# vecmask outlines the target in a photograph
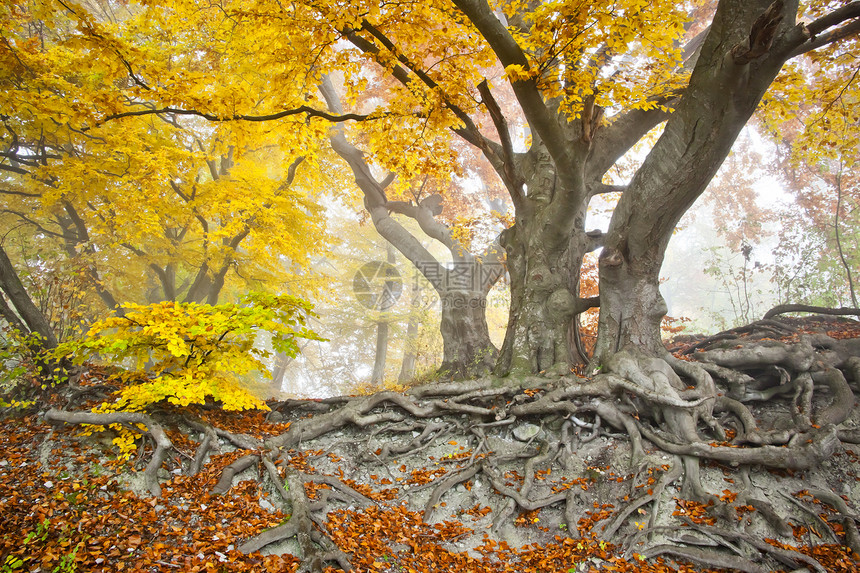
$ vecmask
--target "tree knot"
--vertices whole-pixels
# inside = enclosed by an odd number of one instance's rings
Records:
[[[784,6],[783,0],[775,0],[762,15],[758,17],[751,27],[748,42],[739,44],[732,48],[731,53],[735,63],[739,65],[745,65],[767,53],[770,49],[778,27],[784,17],[782,13]]]

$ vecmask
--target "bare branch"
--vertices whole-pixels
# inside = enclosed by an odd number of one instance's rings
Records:
[[[556,164],[560,166],[569,164],[570,147],[565,144],[565,137],[557,116],[550,109],[544,101],[535,79],[510,82],[515,94],[522,107],[530,125],[547,147]],[[508,30],[497,18],[485,0],[454,0],[454,4],[471,22],[486,39],[504,67],[517,64],[527,71],[530,69],[527,58]]]
[[[508,180],[508,186],[511,191],[511,196],[515,206],[519,207],[523,203],[525,196],[522,177],[515,171],[514,153],[507,122],[498,103],[493,96],[486,79],[478,85],[479,92],[496,128],[500,138],[503,160],[503,173]]]
[[[271,121],[297,115],[304,114],[310,117],[318,117],[334,123],[338,123],[351,120],[362,121],[384,118],[387,114],[359,114],[349,113],[338,115],[315,109],[305,104],[296,108],[285,110],[271,114],[259,115],[236,114],[231,116],[221,116],[192,109],[185,109],[173,107],[167,107],[155,109],[148,109],[123,112],[106,116],[95,124],[96,128],[112,120],[130,117],[164,114],[195,116],[214,122],[238,121],[261,122]]]

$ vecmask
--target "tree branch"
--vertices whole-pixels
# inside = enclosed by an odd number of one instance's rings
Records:
[[[495,126],[500,138],[502,153],[502,173],[507,179],[508,187],[511,191],[511,197],[515,207],[519,208],[525,200],[525,195],[523,187],[524,183],[521,176],[517,172],[515,168],[514,153],[507,122],[498,103],[492,95],[487,81],[483,80],[478,86],[478,90]]]
[[[0,194],[12,195],[19,196],[34,198],[40,198],[41,196],[40,194],[23,192],[21,191],[16,191],[4,189],[0,189]]]
[[[0,163],[0,171],[7,171],[18,174],[25,175],[29,174],[29,171],[19,167],[15,166],[7,165],[3,163]]]
[[[860,20],[855,20],[841,27],[813,38],[808,42],[799,47],[790,54],[789,59],[847,38],[856,35],[860,32]]]
[[[549,108],[544,101],[535,79],[511,81],[513,90],[531,127],[535,131],[546,146],[556,165],[562,168],[570,164],[569,156],[570,152],[557,116]],[[471,22],[487,41],[499,59],[503,66],[517,65],[528,71],[530,67],[525,54],[506,28],[493,13],[486,0],[453,0],[454,4]]]
[[[296,108],[265,115],[256,115],[236,114],[229,116],[221,116],[196,110],[190,110],[173,107],[168,107],[122,112],[105,116],[102,120],[96,122],[95,127],[101,126],[109,121],[129,117],[164,114],[195,116],[214,122],[238,121],[261,122],[276,120],[295,115],[305,114],[310,117],[318,117],[334,123],[338,123],[351,120],[356,121],[363,121],[384,118],[387,114],[356,114],[352,113],[340,114],[332,114],[303,105]]]
[[[855,0],[823,16],[807,25],[801,24],[795,26],[780,38],[774,50],[784,61],[807,52],[813,50],[858,33],[860,28],[855,19],[860,18],[860,1]],[[855,21],[825,34],[824,31],[854,19]]]
[[[432,214],[428,208],[410,202],[402,201],[387,201],[385,205],[390,212],[401,214],[411,218],[417,222],[424,233],[430,237],[440,242],[452,251],[457,248],[457,243],[452,239],[450,229],[446,226],[434,219]]]
[[[383,34],[367,20],[362,20],[362,29],[368,32],[382,44],[405,68],[396,65],[391,74],[404,85],[408,85],[411,81],[407,69],[411,72],[428,87],[432,89],[439,89],[438,85],[429,75],[403,55],[396,47],[392,41]],[[491,144],[492,142],[483,136],[469,115],[446,97],[444,99],[446,107],[454,113],[456,117],[462,121],[465,127],[461,128],[452,128],[454,132],[486,153],[496,153]],[[353,30],[347,30],[343,33],[351,43],[363,51],[378,56],[381,50],[372,43],[360,37]]]
[[[387,206],[388,202],[383,189],[371,173],[361,151],[349,142],[344,135],[342,126],[336,126],[329,135],[332,147],[350,167],[354,175],[356,183],[364,195],[364,203],[378,232],[405,256],[428,280],[440,293],[445,283],[444,277],[448,271],[436,259],[416,238],[389,215]],[[328,76],[324,76],[319,88],[330,109],[336,112],[341,111],[341,103]]]

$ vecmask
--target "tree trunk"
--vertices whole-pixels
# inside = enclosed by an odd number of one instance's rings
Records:
[[[619,349],[634,347],[651,354],[665,353],[660,337],[660,322],[667,309],[659,291],[659,272],[669,240],[680,218],[707,187],[785,60],[787,48],[777,39],[771,48],[768,37],[751,35],[752,29],[764,29],[777,36],[793,28],[796,3],[789,2],[788,8],[766,0],[720,2],[685,93],[659,139],[635,174],[613,213],[600,261],[600,281],[601,313],[594,362],[603,364]]]
[[[521,165],[526,174],[528,193],[518,209],[515,225],[504,232],[501,241],[507,256],[507,266],[511,283],[511,308],[505,340],[495,371],[498,375],[534,373],[565,375],[578,360],[573,351],[573,338],[577,327],[575,317],[593,305],[579,297],[579,279],[583,256],[595,247],[585,231],[586,200],[565,200],[576,192],[563,193],[558,200],[554,200],[560,184],[550,160],[540,144],[536,144]]]
[[[382,383],[384,379],[389,333],[389,323],[382,321],[376,322],[377,332],[374,365],[370,382],[373,385],[378,385]]]
[[[658,355],[665,350],[661,341],[660,324],[667,311],[666,304],[659,291],[659,276],[660,260],[623,261],[606,249],[600,259],[600,304],[599,333],[593,358],[599,362],[630,345],[652,355]]]
[[[355,177],[356,184],[363,193],[365,206],[377,231],[385,239],[415,266],[433,286],[440,298],[442,306],[442,319],[440,328],[443,339],[444,354],[440,374],[457,378],[482,375],[491,369],[498,352],[490,340],[485,315],[487,293],[502,274],[499,253],[492,248],[479,259],[470,253],[453,236],[449,227],[434,218],[442,213],[442,197],[435,195],[417,201],[389,201],[385,192],[386,181],[380,181],[375,178],[361,151],[347,140],[341,128],[337,127],[329,134],[332,147],[350,167]],[[442,243],[450,251],[453,261],[452,269],[442,265],[412,233],[391,216],[392,212],[413,219],[427,236]],[[325,77],[320,87],[330,109],[339,113],[343,110],[330,80]]]
[[[58,342],[48,320],[36,306],[24,288],[13,266],[4,249],[0,246],[0,287],[17,311],[31,333],[38,334],[41,339],[41,345],[45,348],[50,349],[56,347]]]
[[[416,347],[418,336],[418,327],[419,323],[417,314],[419,298],[419,286],[414,284],[411,305],[411,310],[404,343],[403,356],[400,371],[398,377],[398,383],[404,384],[410,381],[415,377],[417,356]]]
[[[500,375],[511,373],[539,373],[566,374],[572,366],[581,360],[574,352],[573,338],[577,327],[575,317],[592,306],[592,302],[579,298],[579,274],[583,258],[589,249],[584,232],[577,233],[566,246],[548,250],[542,240],[520,239],[524,235],[529,238],[528,226],[518,224],[506,233],[505,244],[511,283],[511,307],[507,333],[496,371]]]
[[[279,394],[282,390],[283,382],[287,367],[292,360],[286,353],[280,352],[276,354],[274,368],[273,368],[271,385],[273,390]]]
[[[456,378],[465,378],[473,374],[480,374],[491,370],[496,360],[496,350],[490,339],[485,315],[487,300],[484,292],[463,290],[447,290],[441,296],[442,314],[440,328],[443,339],[443,360],[439,373]]]

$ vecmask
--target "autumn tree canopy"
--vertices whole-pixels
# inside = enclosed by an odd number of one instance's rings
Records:
[[[96,325],[119,332],[89,346],[100,351],[163,344],[148,330],[165,331],[158,316],[182,316],[165,349],[134,351],[157,361],[145,398],[116,402],[144,409],[155,400],[188,405],[185,394],[247,404],[228,384],[206,394],[208,380],[187,371],[197,363],[214,381],[219,369],[205,358],[252,348],[262,317],[236,306],[210,306],[219,329],[182,322],[202,314],[196,303],[216,303],[227,285],[282,292],[289,273],[299,272],[324,239],[323,189],[353,179],[374,228],[430,281],[442,301],[443,373],[461,381],[325,404],[266,442],[231,437],[246,453],[226,467],[212,492],[229,492],[234,474],[259,463],[283,490],[275,459],[348,424],[414,435],[405,450],[372,450],[377,460],[425,448],[452,426],[474,437],[476,449],[436,496],[480,473],[513,512],[561,504],[571,524],[576,498],[559,490],[530,500],[537,464],[572,466],[571,428],[590,428],[596,437],[604,423],[627,435],[633,464],[648,458],[643,441],[677,457],[672,480],[684,469],[683,499],[715,501],[701,479],[701,459],[739,466],[801,471],[815,467],[858,437],[847,425],[860,368],[857,347],[835,331],[768,320],[667,350],[659,329],[667,308],[658,286],[667,246],[681,218],[704,192],[753,116],[785,153],[782,167],[812,221],[834,214],[834,238],[856,304],[849,250],[840,229],[846,198],[856,189],[858,1],[731,0],[680,2],[633,0],[563,1],[433,0],[422,4],[316,0],[135,3],[40,1],[3,3],[0,54],[3,223],[34,232],[40,244],[52,239],[107,307],[117,309],[121,297],[159,303]],[[506,484],[487,435],[525,420],[535,420],[528,443],[549,425],[554,437],[527,455],[526,477]],[[93,413],[50,410],[46,419],[56,422],[142,425],[157,444],[146,473],[151,493],[159,493],[158,471],[171,443],[150,416],[102,410]],[[5,254],[0,261],[5,321],[56,346]],[[488,289],[502,276],[501,257],[512,294],[506,336],[498,353],[489,340],[484,312]],[[279,531],[299,538],[312,556],[311,506],[304,496],[300,465],[286,471],[294,517]],[[620,196],[605,230],[586,228],[591,201],[612,193]],[[748,493],[729,499],[758,508],[775,531],[790,530],[769,504]],[[580,314],[599,307],[597,338],[590,355],[581,343]],[[599,251],[599,291],[583,284],[585,255]],[[714,562],[753,572],[758,566],[741,554]],[[345,557],[316,529],[316,544],[343,566]],[[408,221],[445,248],[445,258],[434,256]],[[788,404],[757,426],[767,403],[777,397]],[[721,554],[686,548],[681,555],[707,563]],[[275,536],[262,534],[242,547],[252,553]],[[476,207],[484,209],[484,236],[474,237]],[[296,350],[292,337],[313,334],[287,328],[282,346]],[[165,376],[194,380],[181,389],[159,383]],[[289,298],[287,317],[307,306]],[[825,200],[808,189],[827,186],[833,191]],[[433,426],[434,415],[464,418]],[[250,354],[242,372],[262,362]],[[635,166],[619,179],[621,160]],[[424,520],[438,507],[428,501]]]

